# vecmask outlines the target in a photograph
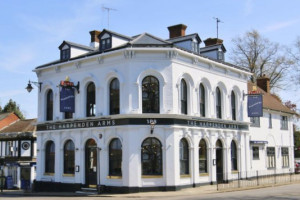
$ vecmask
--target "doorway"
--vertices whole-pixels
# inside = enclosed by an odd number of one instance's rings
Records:
[[[222,142],[219,140],[217,140],[216,145],[216,165],[217,183],[222,182],[223,182],[223,151]]]
[[[85,182],[87,187],[96,187],[97,185],[97,144],[94,139],[90,139],[86,142],[85,149]]]

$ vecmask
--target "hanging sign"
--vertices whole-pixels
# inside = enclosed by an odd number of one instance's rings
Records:
[[[75,111],[75,101],[74,88],[68,87],[61,87],[60,96],[60,112],[69,112],[74,113]]]
[[[249,94],[248,97],[248,117],[262,117],[263,115],[263,98],[261,94],[257,94],[253,95]]]

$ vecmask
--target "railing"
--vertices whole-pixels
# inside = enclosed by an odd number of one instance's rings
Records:
[[[271,170],[255,171],[248,171],[229,173],[217,174],[217,177],[223,177],[223,180],[222,178],[217,181],[217,190],[227,190],[233,188],[240,188],[253,187],[271,185],[281,184],[285,183],[296,182],[300,181],[300,174],[297,174],[293,173],[291,169],[269,169]]]

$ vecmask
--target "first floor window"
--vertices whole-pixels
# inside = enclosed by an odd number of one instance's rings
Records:
[[[65,115],[64,118],[67,119],[72,119],[73,117],[73,113],[71,112],[65,112],[64,115]]]
[[[276,164],[275,166],[275,147],[267,147],[267,168],[275,168]]]
[[[250,117],[251,126],[254,127],[260,127],[260,117]]]
[[[287,116],[281,116],[281,129],[286,130],[288,130],[288,120]]]
[[[141,147],[142,147],[142,153],[141,151],[142,161],[142,175],[162,175],[162,147],[161,142],[157,139],[153,137],[149,137],[144,140]]]
[[[286,147],[282,147],[281,149],[282,163],[282,167],[289,167],[289,149]]]
[[[252,149],[253,160],[259,160],[259,147],[255,146],[253,146]]]

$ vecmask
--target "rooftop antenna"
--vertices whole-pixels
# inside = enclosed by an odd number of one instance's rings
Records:
[[[108,30],[109,28],[109,15],[110,11],[118,11],[116,9],[102,6],[102,7],[103,10],[107,10],[108,16]]]
[[[212,18],[216,20],[217,28],[217,40],[218,38],[218,24],[221,23],[225,23],[219,19],[220,18],[214,17]]]

